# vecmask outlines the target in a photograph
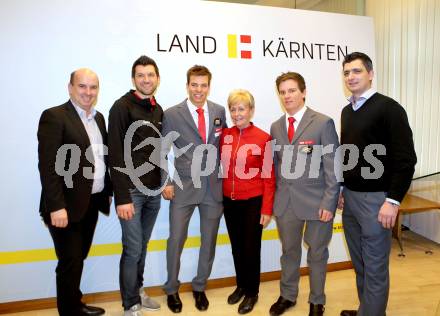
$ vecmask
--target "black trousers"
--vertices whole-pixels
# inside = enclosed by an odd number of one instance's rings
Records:
[[[98,210],[95,195],[92,195],[90,204],[88,210],[82,219],[78,222],[73,223],[69,222],[66,228],[58,228],[49,224],[48,227],[54,243],[55,250],[58,260],[56,272],[57,306],[60,316],[75,316],[80,315],[82,293],[80,289],[80,284],[83,267],[83,263],[87,256],[91,246],[94,233],[98,217]]]
[[[257,295],[259,291],[260,277],[260,269],[262,226],[260,222],[261,213],[262,197],[258,196],[247,200],[232,200],[225,196],[223,200],[225,220],[229,236],[231,242],[232,252],[236,274],[237,287],[243,288],[246,295],[253,296]]]

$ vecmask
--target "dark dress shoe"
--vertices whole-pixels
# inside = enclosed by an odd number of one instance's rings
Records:
[[[105,310],[99,307],[92,306],[83,304],[81,307],[81,314],[84,315],[94,316],[101,315],[105,314]]]
[[[180,313],[182,310],[182,301],[181,301],[178,293],[173,293],[175,294],[167,295],[167,304],[170,310],[174,313]]]
[[[229,295],[227,300],[228,304],[235,304],[239,302],[243,297],[245,293],[244,294],[244,289],[242,288],[237,287],[233,292],[231,295]]]
[[[254,307],[258,300],[258,295],[252,296],[248,296],[246,295],[243,300],[240,304],[238,308],[238,313],[241,314],[246,314],[252,311]]]
[[[355,310],[342,310],[340,314],[342,316],[355,316],[357,315],[357,311]]]
[[[270,315],[273,316],[277,316],[282,314],[288,309],[296,305],[296,301],[293,302],[284,298],[280,296],[276,302],[271,306],[270,311]]]
[[[310,303],[310,307],[309,316],[320,316],[324,315],[325,308],[324,307],[322,304],[314,304]]]
[[[193,296],[195,300],[195,305],[198,310],[203,311],[207,310],[209,305],[209,302],[206,296],[204,291],[193,291]]]

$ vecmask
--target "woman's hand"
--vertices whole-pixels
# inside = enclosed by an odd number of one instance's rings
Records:
[[[270,215],[262,214],[260,218],[260,224],[264,227],[262,228],[266,228],[268,224],[269,224],[271,220],[271,216]]]

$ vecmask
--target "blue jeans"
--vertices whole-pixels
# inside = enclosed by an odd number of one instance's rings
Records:
[[[121,224],[122,234],[122,243],[123,249],[120,264],[120,272],[119,276],[120,286],[120,290],[123,304],[125,311],[135,304],[142,303],[139,294],[139,290],[143,285],[143,278],[146,255],[146,250],[160,207],[161,198],[159,194],[155,196],[148,196],[136,189],[130,189],[131,196],[135,211],[134,217],[130,220],[119,219]]]

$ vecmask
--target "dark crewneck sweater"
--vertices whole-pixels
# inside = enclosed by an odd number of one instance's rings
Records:
[[[412,137],[412,133],[405,110],[395,100],[376,92],[355,112],[350,104],[344,107],[341,117],[341,144],[355,144],[359,150],[359,160],[354,168],[343,172],[344,184],[349,190],[364,192],[374,192],[383,191],[387,193],[387,197],[400,202],[409,188],[414,172],[414,167],[417,160]],[[383,144],[386,149],[386,155],[378,155],[376,151],[372,151],[374,158],[380,160],[384,167],[384,171],[380,177],[375,179],[366,179],[361,172],[363,167],[371,173],[377,169],[372,165],[372,159],[365,159],[364,154],[365,147],[371,144]],[[348,154],[346,151],[343,164],[347,164]]]

